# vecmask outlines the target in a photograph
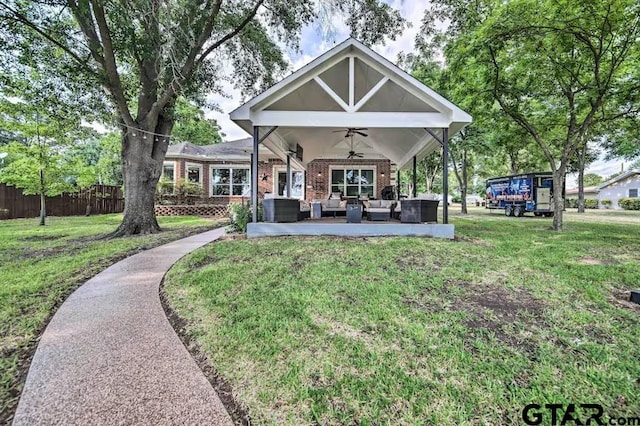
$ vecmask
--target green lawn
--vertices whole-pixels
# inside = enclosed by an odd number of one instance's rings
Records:
[[[131,254],[178,238],[185,235],[213,228],[212,221],[194,217],[160,218],[159,223],[167,231],[159,234],[100,241],[96,238],[114,230],[122,219],[122,215],[102,215],[88,217],[48,218],[46,227],[38,227],[36,219],[23,219],[0,221],[0,423],[8,421],[14,408],[25,377],[30,355],[37,344],[36,340],[58,305],[79,285],[114,262]]]
[[[164,283],[170,304],[188,323],[187,330],[221,376],[229,382],[239,403],[246,408],[254,424],[480,424],[485,425],[522,424],[520,415],[528,403],[602,403],[606,417],[640,416],[640,307],[627,301],[630,289],[640,287],[640,216],[610,213],[567,214],[566,232],[549,232],[550,218],[509,218],[477,208],[469,218],[455,217],[457,241],[411,238],[277,238],[219,241],[195,252],[174,266]],[[551,423],[548,410],[544,424]]]

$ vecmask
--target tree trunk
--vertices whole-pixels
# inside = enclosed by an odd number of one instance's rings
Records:
[[[467,155],[467,150],[463,148],[462,161],[462,168],[461,197],[461,214],[468,214],[466,196],[467,198],[467,188],[468,182],[467,163],[468,160]]]
[[[39,226],[43,226],[45,225],[46,211],[46,197],[44,193],[45,192],[41,192],[40,197],[41,208],[40,209]]]
[[[560,231],[563,229],[563,216],[564,204],[563,191],[565,179],[565,167],[563,165],[553,172],[553,209],[554,213],[553,220],[553,230]]]
[[[40,200],[41,206],[40,211],[39,226],[45,226],[46,212],[46,207],[45,184],[44,171],[41,167],[40,172]]]
[[[147,234],[160,232],[161,230],[155,216],[155,193],[163,168],[163,163],[168,145],[168,137],[158,136],[156,135],[167,135],[171,130],[173,122],[159,117],[157,125],[153,127],[153,131],[144,131],[140,129],[130,129],[123,135],[122,168],[124,184],[125,200],[124,218],[117,230],[108,237],[116,237],[137,234]]]
[[[584,183],[584,173],[586,161],[587,145],[585,143],[578,153],[578,208],[577,213],[584,213],[585,211]]]

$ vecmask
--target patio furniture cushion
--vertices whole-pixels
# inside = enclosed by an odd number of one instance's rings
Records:
[[[341,199],[341,193],[339,192],[332,192],[330,197],[328,198],[333,199]]]
[[[380,208],[381,206],[381,201],[383,200],[370,200],[369,203],[369,207],[372,208]]]
[[[326,206],[329,208],[336,208],[340,207],[340,202],[341,200],[339,198],[337,199],[332,198],[328,200]]]

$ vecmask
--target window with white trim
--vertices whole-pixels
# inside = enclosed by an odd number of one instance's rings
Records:
[[[202,164],[192,164],[186,163],[186,178],[189,182],[202,184]]]
[[[175,162],[165,162],[163,165],[163,177],[167,180],[174,182],[175,180]]]
[[[212,196],[250,196],[250,171],[248,168],[236,167],[212,166],[211,177],[211,192]]]
[[[375,197],[375,168],[367,167],[369,168],[345,168],[343,169],[331,168],[331,192],[339,192],[347,196],[358,196],[361,194],[366,194],[370,197]]]

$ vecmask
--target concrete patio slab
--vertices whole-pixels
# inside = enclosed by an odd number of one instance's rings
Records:
[[[57,424],[73,425],[130,424],[176,425],[181,424],[233,425],[232,421],[215,391],[169,324],[159,298],[159,285],[166,271],[182,256],[220,237],[225,231],[218,229],[180,240],[134,255],[111,266],[84,284],[66,300],[56,313],[43,334],[32,362],[14,420],[14,425]]]
[[[320,236],[325,235],[351,237],[404,236],[416,236],[440,238],[453,239],[455,235],[454,224],[410,224],[390,222],[366,223],[330,223],[319,221],[306,221],[291,223],[270,223],[260,222],[247,224],[247,237],[251,238],[271,236]]]

